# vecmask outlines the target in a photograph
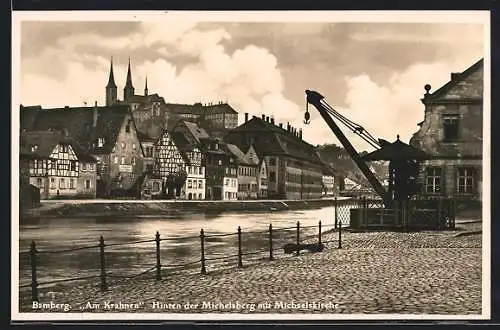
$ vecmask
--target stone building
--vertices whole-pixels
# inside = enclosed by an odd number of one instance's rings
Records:
[[[224,139],[227,143],[234,144],[243,150],[247,150],[252,144],[259,158],[265,160],[268,172],[268,197],[280,199],[309,199],[320,198],[322,193],[322,183],[323,163],[319,158],[313,146],[303,140],[301,130],[297,130],[289,124],[285,127],[281,124],[275,126],[274,119],[264,115],[260,118],[254,116],[251,120],[247,119],[249,114],[245,114],[245,122],[228,133]]]
[[[420,128],[410,140],[410,144],[419,148],[431,155],[432,159],[425,161],[422,165],[421,177],[422,193],[429,196],[443,196],[466,200],[481,200],[482,179],[483,135],[483,59],[481,59],[463,72],[451,73],[450,81],[432,93],[430,84],[425,86],[426,93],[421,100],[424,105],[424,120],[418,124]]]

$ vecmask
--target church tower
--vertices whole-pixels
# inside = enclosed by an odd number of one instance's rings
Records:
[[[128,67],[127,78],[126,83],[124,89],[124,99],[125,103],[127,101],[135,95],[135,90],[132,83],[132,79],[130,62],[130,58],[129,57]]]
[[[145,81],[144,96],[148,96],[148,88],[147,81],[147,77],[146,75]]]
[[[106,87],[106,106],[110,106],[117,102],[117,87],[115,83],[114,77],[113,66],[113,58],[111,57],[110,69],[108,83]]]

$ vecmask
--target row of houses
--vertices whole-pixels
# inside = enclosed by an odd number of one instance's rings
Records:
[[[224,139],[214,137],[196,123],[180,119],[172,129],[164,129],[158,137],[154,138],[137,130],[132,110],[128,105],[121,105],[48,109],[21,106],[21,125],[20,146],[21,166],[28,166],[28,182],[39,189],[41,199],[60,198],[131,197],[144,199],[165,198],[227,200],[275,198],[284,199],[300,199],[317,198],[322,195],[323,164],[312,146],[302,140],[301,135],[289,126],[276,125],[264,116],[249,119],[246,114],[246,122],[227,133]]]

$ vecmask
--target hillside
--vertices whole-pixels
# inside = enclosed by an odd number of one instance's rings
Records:
[[[333,168],[337,174],[348,178],[361,184],[366,187],[369,187],[369,183],[345,149],[334,144],[322,144],[315,147],[321,158],[325,162]],[[375,162],[369,162],[367,163],[379,180],[381,181],[387,177],[388,171],[386,162],[380,161]],[[368,152],[361,152],[360,155],[366,154]]]

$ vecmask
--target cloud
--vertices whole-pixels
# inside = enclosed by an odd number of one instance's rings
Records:
[[[450,62],[418,63],[411,66],[402,72],[392,74],[388,85],[379,85],[368,74],[362,74],[345,78],[348,89],[345,98],[346,107],[341,109],[335,109],[342,114],[362,126],[376,138],[382,138],[393,142],[398,134],[403,141],[408,142],[414,132],[418,130],[417,123],[424,119],[424,107],[420,100],[423,96],[425,84],[430,83],[433,87],[432,92],[449,81],[451,72],[461,72],[474,63],[478,58],[468,61],[463,59]],[[347,130],[344,126],[340,127],[358,150],[372,150],[367,143]]]
[[[21,89],[21,101],[24,105],[39,104],[48,107],[89,104],[97,100],[99,104],[104,104],[109,68],[109,55],[115,55],[115,78],[121,99],[125,80],[127,57],[132,56],[133,79],[137,94],[141,94],[146,76],[150,93],[159,93],[167,102],[184,103],[228,101],[239,113],[274,115],[275,122],[290,122],[294,127],[303,128],[304,139],[312,144],[339,142],[315,109],[310,105],[311,125],[303,125],[304,103],[299,104],[305,88],[318,88],[335,108],[340,104],[338,111],[368,129],[374,136],[391,140],[399,133],[406,142],[417,128],[416,124],[423,119],[423,107],[419,100],[423,96],[423,84],[430,83],[436,88],[448,81],[450,73],[465,69],[480,57],[481,51],[472,47],[456,52],[451,62],[449,53],[440,55],[442,62],[430,57],[416,64],[406,65],[400,70],[383,67],[384,79],[380,78],[381,67],[376,59],[363,59],[364,52],[350,52],[340,59],[325,54],[319,55],[309,50],[308,38],[314,45],[314,37],[302,38],[300,48],[308,54],[307,60],[301,59],[301,66],[295,63],[283,70],[285,56],[270,46],[254,43],[242,43],[223,25],[202,26],[191,21],[140,23],[137,29],[121,36],[100,34],[94,30],[81,29],[70,36],[62,35],[54,42],[45,44],[41,52],[22,54]],[[282,27],[291,39],[301,25],[287,24]],[[348,136],[359,150],[367,149],[368,145],[348,132]],[[323,26],[310,25],[311,31],[320,31]],[[290,53],[295,53],[296,49],[291,46],[285,49]],[[293,93],[287,93],[287,86],[293,86]],[[32,40],[25,38],[21,42],[29,44]],[[183,59],[182,65],[177,62],[178,57]],[[342,70],[347,66],[351,67],[349,71]],[[315,65],[321,68],[314,71]]]

